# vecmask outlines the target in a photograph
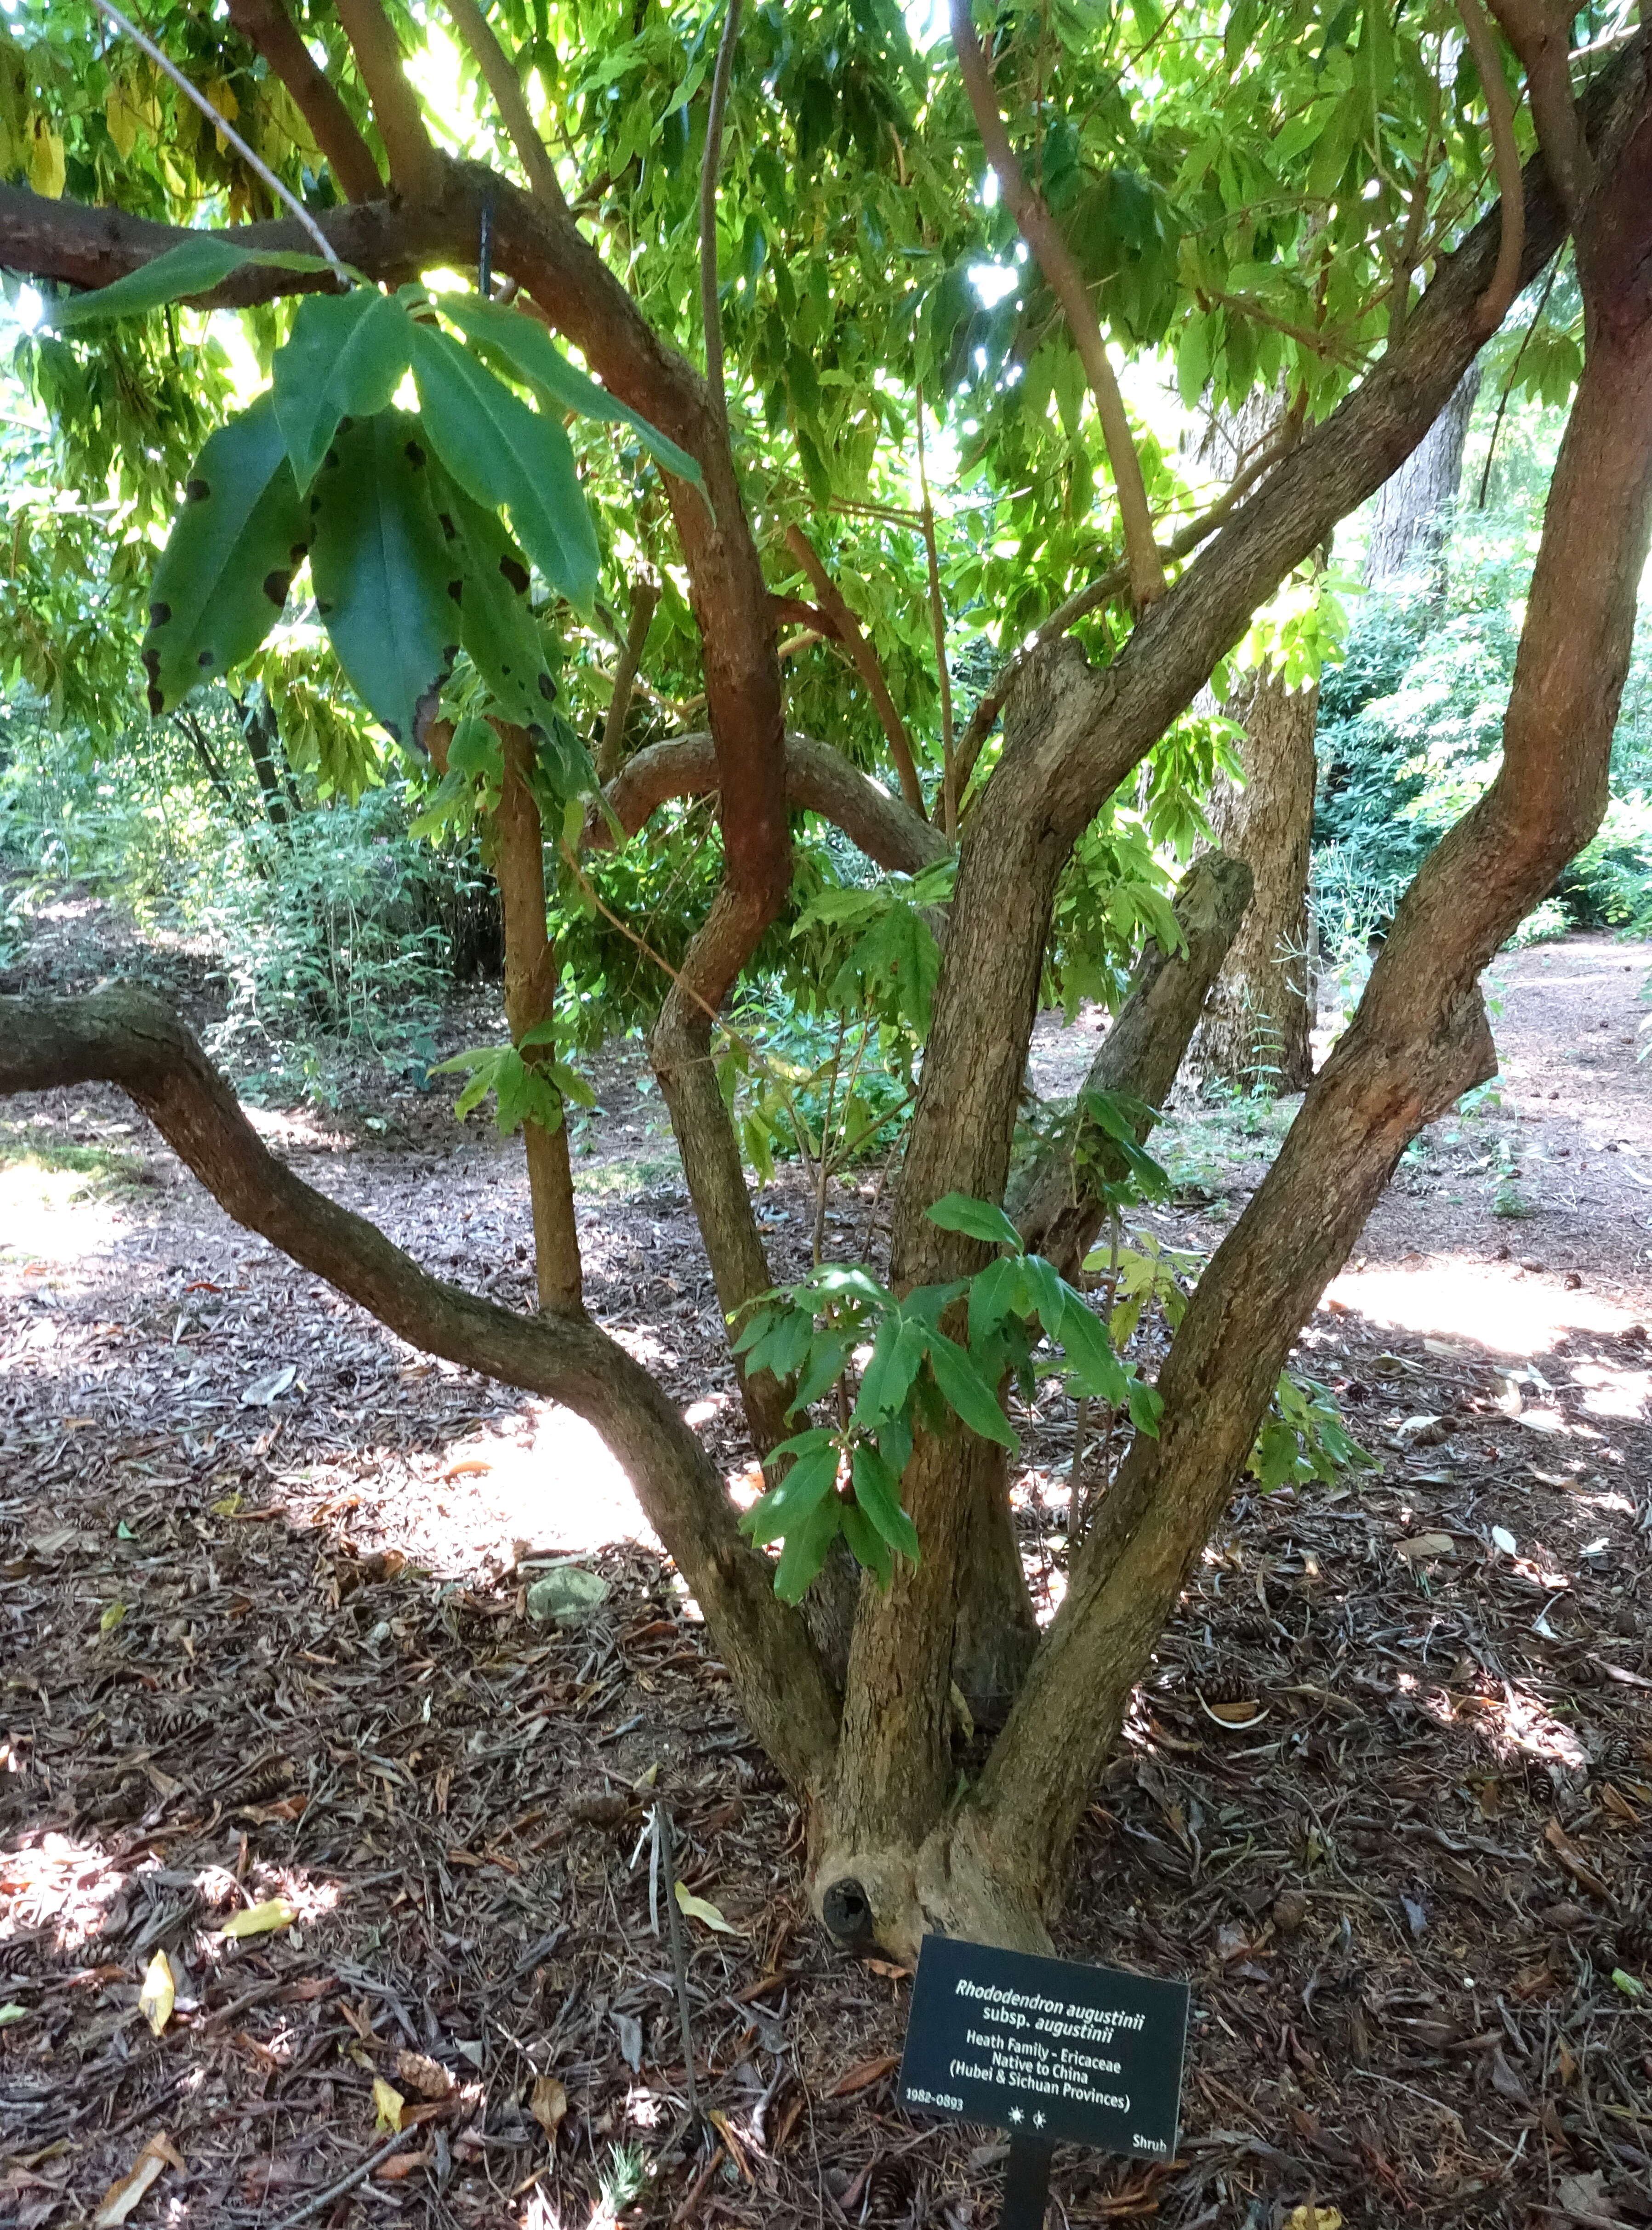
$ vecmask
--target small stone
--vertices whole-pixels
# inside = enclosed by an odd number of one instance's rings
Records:
[[[609,1591],[607,1583],[600,1576],[575,1566],[562,1566],[549,1572],[528,1588],[526,1602],[528,1616],[538,1624],[578,1625],[590,1616],[606,1600]]]
[[[1307,1918],[1308,1909],[1307,1900],[1299,1892],[1288,1889],[1281,1892],[1274,1902],[1271,1917],[1274,1929],[1281,1935],[1293,1934],[1300,1929]]]

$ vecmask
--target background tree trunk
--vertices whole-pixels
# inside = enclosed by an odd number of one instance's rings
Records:
[[[1432,594],[1442,595],[1446,581],[1445,549],[1459,487],[1467,434],[1482,377],[1478,359],[1471,364],[1427,435],[1381,488],[1375,500],[1364,577],[1368,588],[1386,589],[1408,574],[1424,576]]]
[[[1243,784],[1219,777],[1209,814],[1216,846],[1247,863],[1255,881],[1251,902],[1235,936],[1191,1048],[1191,1060],[1203,1074],[1238,1088],[1278,1092],[1304,1088],[1312,1075],[1311,1035],[1314,1007],[1312,931],[1307,894],[1316,768],[1314,749],[1318,686],[1291,690],[1272,668],[1259,669],[1244,709]]]

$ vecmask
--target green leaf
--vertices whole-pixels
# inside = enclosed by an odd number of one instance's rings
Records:
[[[775,1576],[775,1594],[791,1605],[799,1602],[819,1575],[827,1556],[841,1529],[844,1504],[835,1494],[829,1496],[787,1537]]]
[[[559,422],[533,411],[449,335],[427,325],[411,328],[412,359],[427,433],[448,472],[472,499],[487,508],[507,508],[520,541],[549,582],[587,618],[592,611],[599,558],[595,530],[578,482],[571,448]]]
[[[1065,1312],[1074,1290],[1064,1283],[1051,1263],[1041,1256],[1031,1254],[1024,1258],[1024,1272],[1029,1299],[1047,1337],[1054,1340],[1061,1337]]]
[[[777,1445],[762,1460],[765,1466],[789,1456],[800,1455],[822,1447],[839,1445],[840,1436],[836,1429],[819,1427],[810,1427]]]
[[[1023,1241],[1016,1227],[1001,1207],[953,1190],[926,1210],[927,1218],[940,1228],[991,1243],[1006,1245],[1020,1254]]]
[[[1064,1312],[1061,1319],[1059,1335],[1069,1367],[1071,1383],[1077,1391],[1105,1401],[1113,1407],[1123,1406],[1128,1397],[1126,1373],[1100,1323],[1077,1293],[1068,1287]]]
[[[525,561],[494,511],[474,501],[438,465],[432,470],[432,499],[462,582],[459,625],[461,643],[509,720],[530,729],[547,722],[555,691],[541,634],[528,602],[529,573]]]
[[[784,1479],[762,1497],[740,1519],[740,1530],[758,1544],[783,1537],[804,1523],[817,1506],[835,1488],[839,1466],[839,1450],[836,1444],[810,1451],[796,1460]]]
[[[855,1346],[860,1343],[858,1331],[823,1333],[815,1339],[793,1395],[790,1414],[797,1414],[819,1399],[839,1380]]]
[[[868,1440],[857,1441],[852,1456],[852,1476],[856,1502],[889,1546],[915,1565],[920,1562],[920,1543],[914,1524],[901,1503],[900,1478],[891,1471],[876,1448]]]
[[[1008,1318],[1025,1315],[1029,1305],[1023,1273],[1023,1257],[998,1256],[971,1282],[969,1289],[968,1321],[971,1345],[989,1335]]]
[[[284,608],[292,574],[303,558],[308,529],[268,395],[210,435],[190,474],[183,505],[156,570],[151,590],[150,623],[141,652],[152,712],[172,709],[199,683],[226,673],[258,648]]]
[[[854,1414],[855,1422],[870,1427],[903,1408],[908,1392],[924,1362],[924,1331],[893,1310],[881,1324],[862,1378]]]
[[[60,306],[55,312],[55,330],[66,332],[117,318],[141,313],[174,301],[210,293],[234,272],[252,262],[292,270],[325,272],[332,267],[322,256],[294,251],[259,250],[238,247],[213,234],[192,234],[177,245],[106,287],[81,294]]]
[[[558,350],[542,326],[520,313],[472,296],[443,295],[436,306],[474,340],[505,359],[515,374],[537,391],[544,407],[572,412],[600,422],[629,423],[637,433],[649,453],[665,468],[699,488],[704,486],[700,464],[685,450],[657,430],[649,421],[581,372]]]
[[[371,417],[388,409],[410,360],[410,322],[403,304],[372,289],[359,288],[343,295],[308,295],[300,301],[289,340],[275,353],[271,365],[274,404],[300,490],[307,493],[343,418]]]
[[[881,1590],[887,1594],[894,1578],[894,1561],[890,1548],[857,1503],[841,1505],[841,1526],[846,1542],[857,1563],[872,1573]]]
[[[419,746],[423,723],[434,711],[457,651],[459,627],[458,582],[431,499],[430,476],[418,421],[401,411],[386,411],[341,431],[318,476],[311,501],[316,518],[311,564],[318,608],[346,675],[373,715],[403,748]]]
[[[927,1335],[928,1360],[938,1388],[950,1408],[971,1430],[1013,1450],[1018,1443],[991,1385],[981,1376],[967,1353],[945,1335],[935,1331]]]

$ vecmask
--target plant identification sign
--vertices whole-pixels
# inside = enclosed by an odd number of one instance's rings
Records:
[[[1042,2148],[1068,2141],[1112,2153],[1169,2157],[1176,2144],[1189,1994],[1186,1984],[930,1936],[922,1943],[900,2079],[900,2098],[908,2108],[997,2126]]]

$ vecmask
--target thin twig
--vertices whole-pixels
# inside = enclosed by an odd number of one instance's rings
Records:
[[[655,1809],[656,1847],[660,1854],[685,2065],[685,2085],[692,2133],[697,2136],[701,2125],[694,2061],[694,2052],[681,1911],[678,1902],[670,1816],[663,1796],[656,1796]]]
[[[94,0],[100,10],[177,86],[282,203],[288,208],[346,287],[351,282],[343,262],[311,213],[264,163],[206,97],[168,57],[108,0]]]
[[[1558,255],[1551,265],[1536,310],[1512,362],[1504,383],[1494,422],[1478,493],[1476,509],[1485,510],[1490,472],[1500,429],[1519,369],[1533,335],[1541,322],[1564,258]]]
[[[274,2230],[298,2230],[298,2226],[310,2220],[336,2200],[364,2182],[374,2169],[403,2145],[413,2132],[397,2130],[368,2157],[274,2226]]]
[[[926,474],[924,423],[926,408],[920,383],[916,389],[917,461],[921,499],[921,525],[926,551],[932,633],[934,637],[940,699],[943,755],[943,829],[949,840],[956,838],[958,793],[954,760],[955,735],[951,681],[945,641],[945,617],[939,572],[933,512]]]
[[[717,208],[723,131],[743,0],[730,0],[714,70],[700,182],[700,293],[705,338],[706,374],[714,414],[726,434],[727,411],[718,287]]]

